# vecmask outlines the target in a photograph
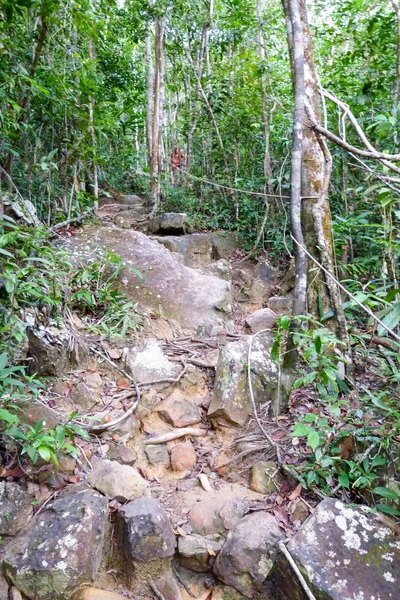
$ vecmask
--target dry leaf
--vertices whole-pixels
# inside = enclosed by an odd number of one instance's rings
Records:
[[[185,537],[188,534],[179,526],[177,526],[175,530],[175,533],[178,535]]]
[[[295,499],[300,496],[302,491],[302,486],[300,482],[293,491],[288,497],[289,500],[291,501]]]
[[[123,351],[114,348],[110,348],[107,352],[110,358],[113,359],[117,359],[121,358],[122,352]]]
[[[207,551],[210,556],[216,556],[216,554],[212,547],[209,545],[207,545]]]

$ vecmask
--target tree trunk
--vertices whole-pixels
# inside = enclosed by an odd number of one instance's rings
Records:
[[[313,57],[311,38],[307,15],[306,0],[284,0],[291,64],[292,68],[295,103],[291,180],[291,224],[295,255],[295,285],[293,315],[310,313],[318,320],[331,316],[327,322],[334,329],[336,334],[346,345],[345,358],[351,367],[351,351],[340,291],[335,281],[334,257],[331,227],[331,217],[328,194],[332,163],[332,159],[324,139],[310,127],[306,116],[320,124],[320,113],[318,83]],[[294,367],[297,357],[293,342],[293,336],[289,335],[287,351],[284,362],[284,369],[286,373]],[[315,272],[315,265],[311,257],[319,261],[325,269]],[[299,176],[299,164],[301,164],[301,176]],[[283,406],[278,406],[277,411],[281,411]],[[292,335],[295,325],[292,321]]]
[[[396,72],[396,76],[395,87],[393,95],[393,100],[392,115],[394,123],[394,151],[397,152],[398,150],[398,110],[397,108],[399,100],[400,88],[400,4],[399,0],[391,0],[394,9],[396,14],[397,26],[397,49]]]
[[[154,71],[151,41],[151,28],[149,23],[146,30],[145,44],[145,48],[147,68],[147,100],[146,123],[147,151],[149,170],[151,170],[151,159],[153,140],[152,136],[153,118],[154,87]]]
[[[95,128],[94,123],[94,100],[92,96],[89,96],[89,103],[88,107],[89,111],[89,130],[91,138],[92,148],[93,163],[92,168],[93,176],[92,189],[92,193],[97,200],[99,195],[98,184],[98,171],[96,163],[96,148],[97,144]],[[93,39],[89,39],[89,53],[90,59],[93,63],[96,57],[95,54],[95,49]],[[98,206],[98,201],[96,200],[94,204],[94,209],[96,213]]]
[[[261,75],[262,101],[262,116],[264,132],[264,160],[263,164],[264,178],[264,192],[268,194],[269,188],[269,182],[271,175],[270,152],[270,135],[268,115],[267,105],[266,82],[266,74],[263,69],[266,67],[266,57],[265,42],[262,27],[262,15],[261,0],[257,0],[256,12],[258,23],[258,31],[257,38],[259,49],[259,54],[262,72]]]
[[[20,104],[21,110],[19,118],[17,120],[17,125],[14,132],[13,141],[11,145],[11,149],[8,154],[5,162],[3,166],[4,171],[11,175],[11,170],[13,158],[13,154],[12,150],[16,147],[20,134],[18,126],[27,121],[28,113],[27,109],[31,94],[32,84],[28,81],[26,92]],[[35,76],[37,68],[42,52],[48,29],[48,23],[46,17],[42,15],[41,20],[41,25],[39,34],[35,49],[34,54],[29,73],[29,78],[32,80]]]
[[[155,65],[153,117],[152,130],[151,173],[151,191],[152,203],[151,212],[157,212],[160,204],[161,162],[161,154],[160,156],[163,107],[163,84],[164,62],[165,17],[158,16],[156,22],[155,47]]]

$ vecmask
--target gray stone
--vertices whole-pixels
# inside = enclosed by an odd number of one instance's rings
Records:
[[[221,350],[216,372],[215,385],[212,400],[208,412],[208,417],[216,424],[230,424],[236,426],[242,426],[246,424],[253,412],[249,391],[247,371],[248,353],[250,337],[246,336],[237,341],[229,343]],[[251,356],[252,384],[254,397],[257,404],[273,399],[277,388],[277,365],[270,359],[270,353],[272,346],[272,339],[265,334],[263,334],[253,339]]]
[[[264,329],[272,329],[274,324],[278,317],[278,316],[274,311],[269,308],[262,308],[250,314],[246,318],[245,323],[250,329],[253,334],[257,333]]]
[[[154,238],[172,252],[182,255],[183,259],[183,264],[188,267],[200,269],[212,262],[213,258],[213,246],[207,234],[197,233],[191,235],[179,236],[158,236]]]
[[[10,412],[17,415],[21,422],[34,427],[38,422],[43,420],[43,426],[50,428],[55,428],[59,422],[57,414],[48,407],[40,403],[29,400],[21,400],[14,403],[18,408],[10,408]]]
[[[122,444],[118,444],[110,443],[108,453],[107,453],[109,458],[118,462],[122,464],[129,465],[135,462],[136,456],[134,452],[133,452],[127,447]]]
[[[32,497],[17,484],[12,482],[0,481],[0,535],[5,536],[15,536],[29,520],[33,514]]]
[[[399,596],[400,568],[400,544],[396,525],[390,520],[364,506],[347,506],[335,499],[326,499],[318,505],[313,515],[308,518],[299,531],[290,541],[287,547],[317,600],[344,600],[351,599],[372,600],[396,600]],[[297,579],[285,558],[281,557],[272,570],[269,579],[270,589],[277,600],[303,600],[303,595]]]
[[[220,540],[218,541],[194,534],[193,535],[181,536],[178,540],[178,551],[181,564],[187,568],[191,569],[198,572],[206,572],[212,569],[216,556],[221,549],[223,542]]]
[[[141,347],[135,348],[125,349],[123,355],[123,363],[125,368],[130,372],[132,376],[140,385],[151,381],[162,379],[175,378],[180,368],[174,363],[170,361],[164,353],[160,342],[154,339],[150,339],[145,341]]]
[[[87,479],[90,485],[102,493],[110,499],[115,499],[121,502],[124,502],[145,496],[150,496],[150,490],[149,483],[141,476],[137,470],[130,466],[121,464],[117,462],[104,459],[99,459],[95,457],[92,462],[94,467],[93,471],[89,473]]]
[[[170,463],[170,459],[169,455],[168,450],[165,444],[160,444],[158,445],[147,445],[144,447],[145,453],[149,462],[154,465],[163,464],[168,467]]]
[[[278,315],[287,314],[285,315],[290,315],[292,310],[293,298],[290,296],[281,297],[279,296],[274,296],[269,298],[268,303],[268,307],[274,311]]]
[[[193,506],[189,514],[189,522],[194,532],[200,535],[205,536],[219,534],[226,535],[227,532],[239,523],[248,510],[248,506],[247,502],[237,499],[227,499],[224,497],[219,497],[209,500],[199,502]]]
[[[130,195],[126,195],[122,196],[121,200],[121,204],[125,206],[133,207],[146,206],[147,202],[146,200],[134,194],[128,194]]]
[[[240,237],[235,232],[223,231],[211,232],[213,233],[208,234],[212,243],[213,247],[213,258],[216,260],[229,258],[235,251],[241,247]]]
[[[175,235],[183,234],[186,232],[187,218],[187,213],[164,213],[159,216],[151,218],[148,224],[148,229],[150,233],[157,233]]]
[[[146,207],[140,205],[132,209],[124,211],[119,214],[115,216],[114,221],[117,226],[123,228],[129,228],[133,225],[146,214]]]
[[[214,570],[218,578],[247,597],[252,598],[255,593],[262,590],[266,579],[278,555],[277,543],[284,538],[284,534],[273,516],[266,512],[261,511],[246,515],[229,533],[226,541],[216,560]]]
[[[165,558],[173,555],[175,551],[176,539],[167,515],[156,500],[151,498],[139,498],[123,506],[119,511],[119,517],[123,539],[124,549],[127,557],[139,561],[147,561]]]
[[[71,391],[70,397],[72,401],[76,406],[78,411],[82,412],[93,412],[96,406],[100,402],[100,398],[98,394],[96,394],[95,390],[91,388],[85,383],[81,380]]]
[[[88,357],[87,353],[83,347],[78,345],[76,350],[72,354],[69,350],[69,333],[66,328],[60,329],[53,327],[43,328],[36,328],[28,327],[26,331],[28,336],[29,346],[28,353],[31,358],[29,365],[29,373],[44,376],[59,376],[66,372],[70,371],[72,367],[77,365],[78,359],[80,368],[82,368],[88,363]]]
[[[186,267],[177,259],[177,255],[169,251],[156,241],[137,231],[109,227],[86,228],[73,237],[63,240],[63,245],[73,256],[75,262],[94,260],[93,248],[101,248],[114,252],[121,257],[126,268],[117,276],[121,291],[144,308],[173,318],[182,326],[194,329],[203,324],[224,325],[230,318],[232,307],[231,287],[229,283],[213,276],[203,274],[197,270]],[[144,275],[144,281],[132,270],[130,266],[135,267]]]
[[[105,529],[108,517],[108,503],[105,497],[92,490],[86,490],[56,500],[37,516],[29,529],[12,540],[7,546],[3,564],[5,574],[18,589],[30,599],[40,598],[42,600],[65,600],[77,586],[90,584],[97,575],[102,558]]]
[[[9,600],[9,593],[8,595],[9,587],[8,582],[4,576],[0,574],[0,600]]]
[[[227,281],[231,281],[232,277],[232,268],[226,259],[221,259],[214,262],[205,267],[203,270],[204,273],[218,277]]]
[[[263,461],[255,463],[252,467],[250,477],[250,489],[261,494],[267,495],[277,491],[279,489],[282,479],[279,473],[279,465],[273,461]]]

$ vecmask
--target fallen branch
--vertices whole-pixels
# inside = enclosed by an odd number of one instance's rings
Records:
[[[165,598],[163,595],[159,590],[153,580],[149,579],[148,582],[148,583],[154,594],[158,599],[159,600],[165,600]]]
[[[297,578],[306,595],[309,600],[316,600],[316,598],[312,592],[304,578],[287,548],[283,542],[279,542],[278,545],[279,548],[285,557],[291,567]]]
[[[202,436],[207,434],[207,430],[198,428],[190,427],[186,427],[188,428],[183,428],[163,434],[159,436],[155,437],[149,439],[144,442],[145,445],[153,445],[165,443],[187,436]]]
[[[65,220],[65,221],[56,224],[49,229],[50,232],[54,232],[70,224],[76,223],[80,223],[94,213],[94,208],[90,208],[83,213],[79,216]]]

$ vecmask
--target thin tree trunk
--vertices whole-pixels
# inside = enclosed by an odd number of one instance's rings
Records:
[[[299,10],[298,0],[285,0],[284,5],[286,17],[287,32],[292,61],[292,72],[294,95],[294,110],[290,189],[290,203],[291,231],[294,239],[295,273],[295,285],[293,307],[292,316],[304,315],[306,311],[307,277],[307,257],[304,249],[305,245],[303,235],[301,216],[302,162],[305,100],[304,69],[305,65],[303,31]],[[293,369],[297,362],[297,351],[293,341],[293,335],[299,325],[292,319],[283,368],[287,370]],[[277,406],[274,411],[275,415],[280,414],[284,408],[286,397],[282,395],[283,405]]]
[[[398,107],[400,91],[400,4],[399,0],[391,0],[394,9],[396,14],[397,24],[397,48],[396,71],[396,76],[395,87],[393,95],[393,101],[392,114],[394,125],[394,151],[397,152],[398,150]]]
[[[97,144],[95,128],[94,123],[94,100],[92,96],[89,96],[89,130],[91,138],[92,147],[93,163],[93,179],[92,192],[95,198],[98,199],[99,194],[98,183],[98,171],[96,163],[96,148]],[[96,58],[95,53],[95,49],[92,37],[89,41],[89,53],[90,59],[93,63]],[[96,200],[94,203],[94,209],[96,213],[98,206],[98,201]]]
[[[152,133],[153,121],[154,86],[154,69],[152,53],[151,36],[151,31],[150,24],[148,24],[146,32],[145,43],[145,48],[147,68],[147,100],[146,123],[147,151],[149,167],[151,171],[151,160],[153,141]]]
[[[269,182],[271,175],[270,148],[270,135],[268,113],[267,107],[266,80],[266,74],[264,71],[266,64],[266,55],[265,44],[262,27],[262,15],[261,0],[257,0],[256,12],[258,23],[258,30],[257,37],[259,49],[259,53],[262,72],[261,75],[262,99],[262,115],[264,131],[264,160],[263,164],[264,178],[264,192],[268,194],[269,188]]]
[[[19,118],[17,120],[17,125],[14,132],[13,141],[11,145],[11,149],[8,154],[5,162],[3,166],[4,171],[11,175],[11,171],[13,158],[13,154],[12,150],[14,150],[17,144],[20,134],[18,126],[27,121],[28,115],[27,109],[31,94],[32,84],[28,81],[26,92],[20,104],[21,110]],[[42,52],[48,29],[48,23],[45,16],[41,16],[41,25],[39,34],[35,49],[34,54],[29,73],[29,79],[34,79],[38,65]]]
[[[151,168],[151,180],[152,212],[158,212],[160,201],[160,187],[161,165],[161,158],[160,154],[161,146],[162,117],[163,109],[163,82],[164,60],[165,17],[159,16],[156,21],[155,50],[155,68],[154,91],[154,105],[153,114],[152,137]]]

